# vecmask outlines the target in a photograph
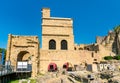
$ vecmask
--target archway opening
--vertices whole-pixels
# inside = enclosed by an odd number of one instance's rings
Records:
[[[23,51],[19,52],[19,54],[17,56],[17,68],[16,66],[17,70],[18,71],[20,72],[21,71],[27,71],[31,72],[32,70],[32,63],[31,59],[32,55],[27,51]]]
[[[68,71],[72,71],[73,69],[73,67],[71,63],[69,62],[67,62],[63,64],[63,69],[66,69]]]
[[[57,71],[57,64],[55,63],[50,63],[48,66],[48,71],[51,72]]]
[[[28,61],[29,60],[31,55],[30,54],[28,51],[21,51],[18,55],[17,57],[17,61]]]

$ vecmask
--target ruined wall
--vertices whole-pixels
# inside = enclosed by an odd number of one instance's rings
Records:
[[[40,71],[43,72],[43,71],[47,71],[48,65],[52,62],[57,64],[58,68],[62,68],[64,63],[69,62],[73,65],[74,68],[74,65],[78,65],[87,63],[92,64],[94,63],[92,62],[99,62],[99,58],[98,54],[92,51],[84,51],[86,50],[79,51],[81,50],[66,51],[59,50],[58,52],[58,50],[54,51],[42,50],[40,50],[40,55],[41,53],[40,60]],[[93,56],[92,54],[93,52]]]
[[[54,18],[50,16],[50,10],[49,8],[45,8],[43,9],[42,10],[42,17],[42,48],[40,50],[40,71],[47,71],[48,65],[52,62],[56,63],[60,69],[61,67],[62,69],[63,64],[67,62],[70,62],[73,66],[75,65],[86,64],[84,63],[90,64],[99,63],[101,59],[102,61],[103,59],[103,57],[110,54],[110,53],[112,54],[110,50],[106,50],[103,45],[102,47],[101,45],[104,41],[105,39],[105,37],[101,38],[103,39],[97,38],[96,44],[84,45],[86,44],[80,45],[76,45],[74,44],[73,27],[73,22],[71,18],[62,18],[54,17]],[[62,39],[67,40],[68,48],[67,50],[63,50],[60,48],[61,42]],[[56,49],[51,50],[50,48],[49,50],[49,42],[52,38],[53,39],[56,41]],[[109,38],[109,36],[106,41],[105,42],[108,42]]]
[[[32,67],[32,76],[35,77],[37,75],[38,71],[39,56],[39,44],[38,37],[36,36],[21,36],[9,34],[8,39],[8,44],[7,51],[6,60],[10,60],[11,61],[11,65],[13,65],[16,69],[16,65],[17,61],[19,61],[28,60],[30,56],[31,57],[32,57],[31,61]]]
[[[96,37],[96,43],[103,46],[102,48],[107,49],[105,50],[110,51],[114,53],[115,55],[117,50],[117,48],[116,50],[117,46],[116,42],[117,44],[116,35],[114,31],[109,31],[107,36],[101,37]]]
[[[115,54],[112,51],[112,45],[114,38],[114,34],[110,33],[108,36],[104,37],[97,37],[97,39],[96,44],[86,45],[85,44],[81,45],[76,45],[74,44],[73,25],[73,20],[70,18],[56,18],[50,17],[50,10],[49,8],[46,8],[42,9],[42,47],[43,48],[39,49],[39,41],[37,36],[23,36],[11,35],[11,33],[8,37],[8,44],[7,51],[6,60],[11,60],[12,65],[16,67],[16,66],[17,61],[23,60],[27,60],[28,58],[32,56],[32,62],[31,60],[32,66],[32,77],[35,77],[37,74],[39,69],[40,72],[47,71],[48,65],[52,62],[56,63],[59,68],[62,68],[64,63],[69,62],[74,66],[75,65],[86,64],[84,63],[91,64],[98,63],[102,60],[104,56],[113,55]],[[51,39],[55,40],[56,43],[55,44],[56,48],[54,49],[49,49],[49,42]],[[61,42],[62,40],[66,40],[67,42],[67,48],[69,49],[61,49]]]

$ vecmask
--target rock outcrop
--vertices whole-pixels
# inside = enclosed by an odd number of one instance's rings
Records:
[[[96,39],[96,43],[105,47],[105,49],[110,51],[116,54],[116,55],[120,54],[120,30],[116,30],[118,31],[115,30],[113,31],[109,31],[107,36],[102,36],[104,37],[97,36]],[[120,28],[120,27],[119,26],[119,28]]]

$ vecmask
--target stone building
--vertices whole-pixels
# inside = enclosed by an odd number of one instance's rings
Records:
[[[39,44],[38,37],[36,36],[21,36],[11,35],[11,33],[8,37],[8,43],[6,60],[10,60],[12,64],[12,65],[16,66],[16,62],[19,61],[28,60],[29,62],[29,57],[33,56],[32,57],[31,63],[32,65],[32,75],[33,77],[37,75],[39,71],[42,72],[47,72],[48,70],[48,66],[50,63],[54,63],[56,64],[58,68],[62,68],[64,63],[69,62],[73,65],[73,68],[75,65],[88,64],[95,64],[101,60],[102,60],[103,57],[110,54],[111,52],[110,50],[106,50],[104,46],[98,43],[94,44],[87,45],[81,44],[83,45],[78,45],[74,44],[73,24],[73,20],[71,18],[67,18],[51,17],[49,8],[43,8],[42,11],[42,48],[39,48]]]
[[[34,77],[36,76],[38,72],[39,62],[39,44],[38,37],[36,36],[21,36],[9,34],[8,39],[8,45],[7,50],[6,61],[11,61],[11,63],[15,68],[16,70],[16,65],[18,61],[29,61],[30,63],[31,65],[32,63],[32,76]],[[32,59],[29,58],[32,57]]]
[[[95,57],[98,58],[97,53],[94,52],[94,50],[88,51],[90,50],[86,50],[82,49],[84,50],[75,49],[80,46],[78,46],[74,44],[73,26],[73,20],[70,18],[65,18],[51,17],[50,14],[50,9],[48,8],[44,8],[42,11],[42,48],[40,50],[40,71],[47,71],[48,64],[49,65],[52,61],[52,63],[56,63],[58,67],[62,68],[64,63],[69,62],[74,65],[80,65],[83,61],[83,63],[87,63],[92,64],[93,61]],[[98,60],[100,59],[95,59]]]

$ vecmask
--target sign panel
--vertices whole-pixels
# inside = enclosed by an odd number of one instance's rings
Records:
[[[22,62],[17,62],[17,69],[27,69],[28,63],[29,62],[24,62],[20,61]]]

